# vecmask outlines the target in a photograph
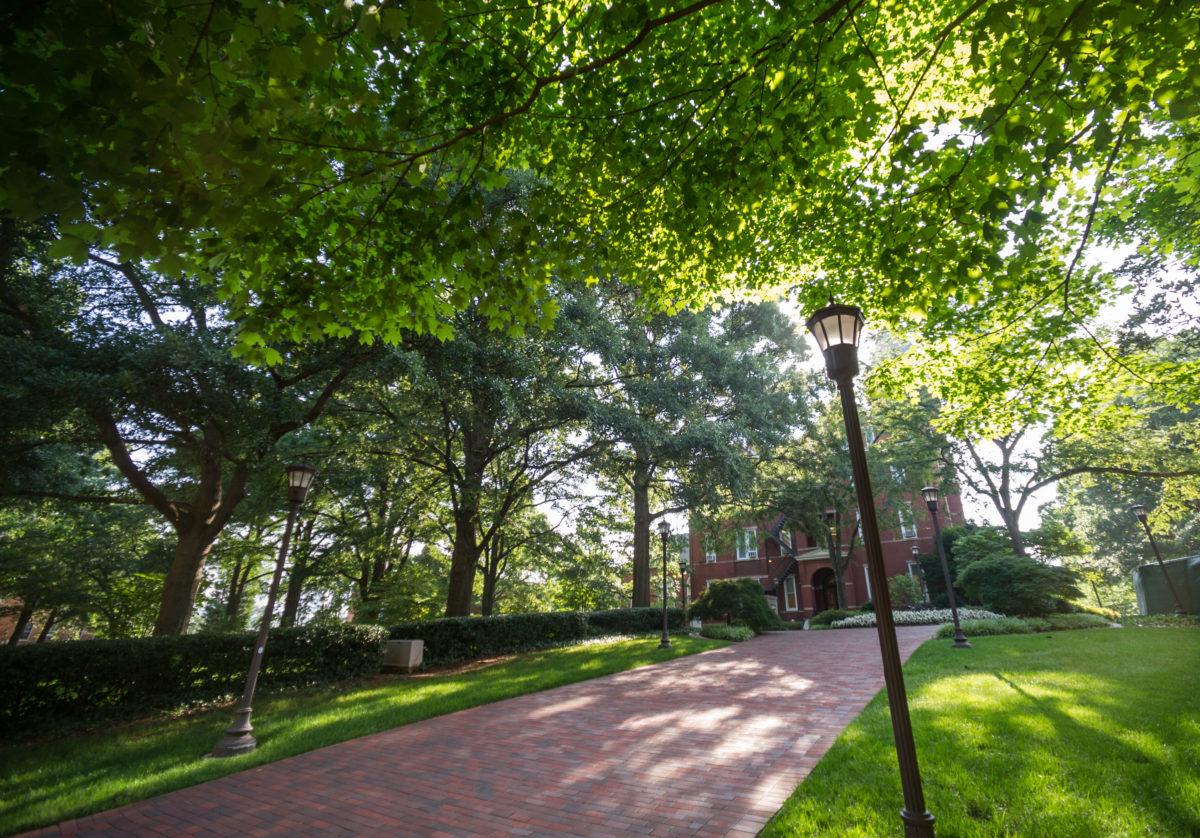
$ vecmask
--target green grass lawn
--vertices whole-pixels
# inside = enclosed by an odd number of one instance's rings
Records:
[[[576,682],[726,645],[722,642],[697,637],[675,636],[671,649],[658,649],[658,636],[553,649],[520,656],[471,671],[414,678],[381,678],[349,688],[311,690],[265,697],[255,703],[253,722],[260,747],[249,755],[225,759],[204,759],[232,717],[228,707],[172,720],[161,719],[57,739],[34,740],[0,747],[3,787],[0,797],[0,834],[8,834],[121,805],[341,741],[498,700]]]
[[[910,659],[905,671],[926,798],[940,838],[951,836],[1200,836],[1200,630],[1171,628],[1127,628],[972,638],[973,650],[952,650],[946,641],[925,643]],[[882,693],[844,733],[762,833],[766,836],[877,836],[902,834],[898,814],[902,801],[889,717]]]

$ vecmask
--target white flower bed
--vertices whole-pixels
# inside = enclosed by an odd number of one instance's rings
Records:
[[[953,622],[951,609],[935,609],[931,610],[892,612],[895,625],[931,625]],[[874,627],[876,623],[876,615],[871,611],[856,616],[834,621],[830,628]],[[969,620],[997,619],[1004,616],[983,609],[967,608],[959,608],[958,612],[960,621]]]

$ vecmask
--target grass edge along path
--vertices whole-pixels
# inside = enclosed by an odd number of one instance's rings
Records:
[[[0,835],[7,835],[120,806],[329,745],[452,712],[644,666],[729,645],[725,642],[690,636],[673,636],[670,649],[658,649],[658,635],[566,646],[518,655],[490,665],[442,675],[433,674],[410,678],[382,677],[359,683],[264,696],[256,700],[253,722],[260,747],[249,755],[223,759],[204,758],[230,721],[231,708],[223,707],[175,719],[158,719],[54,739],[33,740],[0,747],[0,765],[4,765],[4,794],[0,795]]]
[[[928,640],[905,664],[905,675],[925,793],[939,835],[962,837],[1020,835],[1109,836],[1200,835],[1200,630],[1181,628],[1124,628],[972,638],[972,650],[953,650],[946,641]],[[871,836],[900,834],[901,793],[885,695],[880,692],[844,732],[763,831],[762,836]]]

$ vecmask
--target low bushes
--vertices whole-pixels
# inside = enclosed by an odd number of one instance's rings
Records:
[[[83,719],[127,718],[155,710],[172,709],[232,698],[242,690],[255,638],[252,634],[202,635],[62,642],[0,648],[0,732]],[[374,674],[379,670],[386,630],[380,627],[331,624],[272,631],[258,684],[264,689],[301,686]]]
[[[896,625],[933,625],[943,623],[951,623],[953,618],[950,609],[929,609],[918,611],[893,611],[893,620]],[[843,628],[874,627],[876,624],[876,617],[874,612],[856,614],[852,617],[833,621],[829,626],[836,629]],[[960,620],[988,620],[1001,618],[1003,615],[980,609],[970,608],[960,608],[958,611]]]
[[[747,626],[712,624],[700,628],[700,635],[712,639],[739,642],[751,639],[755,636],[755,632]]]
[[[1016,634],[1107,627],[1111,622],[1100,615],[1088,614],[1057,614],[1041,618],[1016,618],[1004,617],[992,619],[966,620],[960,623],[965,635],[975,637],[982,636]],[[935,637],[950,638],[954,633],[953,624],[946,624],[939,627]]]
[[[818,613],[809,619],[809,626],[827,626],[836,621],[856,616],[861,612],[845,609],[830,609]]]
[[[401,623],[389,628],[390,637],[398,639],[419,639],[425,642],[425,664],[439,665],[552,647],[600,635],[641,634],[661,630],[662,610],[653,608],[631,608],[589,612],[546,612],[446,618]],[[668,624],[673,629],[680,629],[685,621],[682,609],[668,608]]]
[[[1090,604],[1074,603],[1070,606],[1077,612],[1097,615],[1105,618],[1111,621],[1118,621],[1120,618],[1120,613],[1113,609],[1089,605]]]
[[[1200,616],[1190,615],[1181,616],[1161,614],[1151,615],[1125,615],[1119,620],[1125,625],[1135,627],[1187,627],[1200,628]]]

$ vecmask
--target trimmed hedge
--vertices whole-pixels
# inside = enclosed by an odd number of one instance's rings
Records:
[[[1052,615],[1041,618],[1005,618],[962,621],[961,626],[966,636],[983,636],[1043,632],[1107,627],[1112,624],[1100,615],[1077,613]],[[953,636],[953,624],[943,624],[934,636],[940,638],[949,638]]]
[[[389,628],[390,637],[396,639],[419,639],[425,642],[424,663],[432,665],[455,663],[551,647],[602,635],[621,634],[643,634],[662,630],[662,610],[654,608],[630,608],[590,612],[544,612],[444,618],[401,623]],[[680,629],[684,622],[683,610],[668,607],[668,624],[671,629]]]
[[[702,627],[699,632],[701,636],[712,639],[739,642],[750,640],[755,636],[755,632],[748,626],[713,624]]]
[[[809,626],[828,626],[834,621],[857,616],[860,612],[847,609],[829,609],[818,613],[809,619]]]
[[[200,634],[191,636],[57,642],[0,648],[0,732],[27,729],[68,721],[134,717],[154,710],[167,710],[235,698],[242,690],[255,639],[253,634]],[[386,632],[382,627],[329,624],[271,631],[259,682],[260,689],[294,687],[375,674],[380,668]]]

